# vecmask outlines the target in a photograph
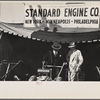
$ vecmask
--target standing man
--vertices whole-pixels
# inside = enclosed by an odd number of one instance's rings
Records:
[[[41,68],[46,68],[44,66],[48,65],[52,65],[53,66],[52,69],[52,74],[53,80],[56,76],[57,78],[57,76],[59,72],[59,68],[55,68],[56,66],[63,66],[61,65],[66,63],[63,63],[63,59],[64,59],[61,54],[60,52],[61,46],[59,43],[55,42],[54,42],[52,46],[52,50],[48,51],[43,57],[43,63],[42,61],[43,67]],[[54,67],[54,68],[53,68],[53,67]]]
[[[80,50],[78,50],[74,47],[76,47],[75,42],[71,42],[68,47],[69,49],[70,47],[70,50],[67,55],[66,57],[68,64],[69,68],[68,75],[68,81],[77,81],[77,72],[79,71],[81,64],[82,66],[83,61],[83,57]]]

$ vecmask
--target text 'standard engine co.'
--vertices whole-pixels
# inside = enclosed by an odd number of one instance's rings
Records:
[[[26,9],[25,13],[26,11],[26,15],[24,16],[29,17],[59,17],[61,14],[61,9],[58,8],[54,9],[48,9],[44,8],[46,9]],[[87,17],[88,15],[88,8],[86,7],[84,8],[65,8],[64,11],[64,15],[62,16],[67,17]],[[90,16],[99,16],[99,9],[97,6],[96,8],[92,7],[89,13]]]

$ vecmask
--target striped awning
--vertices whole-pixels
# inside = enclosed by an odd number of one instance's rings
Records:
[[[68,43],[72,41],[86,43],[84,42],[89,42],[89,43],[93,42],[100,41],[100,30],[95,28],[94,29],[88,28],[84,29],[86,28],[68,28],[64,29],[60,28],[57,28],[58,31],[54,32],[53,29],[54,28],[51,28],[47,31],[44,30],[45,27],[27,28],[23,27],[23,23],[6,23],[0,22],[0,29],[2,32],[10,34],[17,35],[20,37],[27,38],[40,41],[55,42],[55,41],[63,43]]]

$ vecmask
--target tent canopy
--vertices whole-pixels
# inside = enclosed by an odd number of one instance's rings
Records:
[[[63,43],[68,43],[72,41],[79,42],[83,42],[83,43],[87,41],[88,42],[92,42],[99,41],[100,37],[100,30],[95,28],[70,28],[62,29],[56,28],[59,30],[55,32],[53,30],[54,27],[47,31],[43,30],[45,29],[45,25],[44,27],[40,27],[28,28],[23,27],[23,23],[6,23],[0,22],[0,30],[4,32],[5,33],[16,35],[20,36],[21,37],[27,38],[31,38],[35,40],[42,41],[53,42],[55,41]]]

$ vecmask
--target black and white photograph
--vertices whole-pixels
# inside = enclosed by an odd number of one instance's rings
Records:
[[[99,92],[100,88],[100,82],[99,84],[100,78],[100,1],[81,1],[83,0],[71,1],[67,0],[63,1],[58,0],[50,1],[29,1],[0,1],[0,98],[11,98],[18,99],[16,98],[45,99],[96,99],[100,98]]]
[[[83,1],[65,1],[61,2],[61,1],[56,2],[52,1],[46,2],[42,2],[40,3],[35,1],[31,2],[23,2],[18,3],[12,2],[0,2],[0,80],[3,81],[64,81],[68,82],[69,81],[100,81],[100,21],[99,23],[100,17],[100,1],[95,2],[87,1],[89,2]]]

